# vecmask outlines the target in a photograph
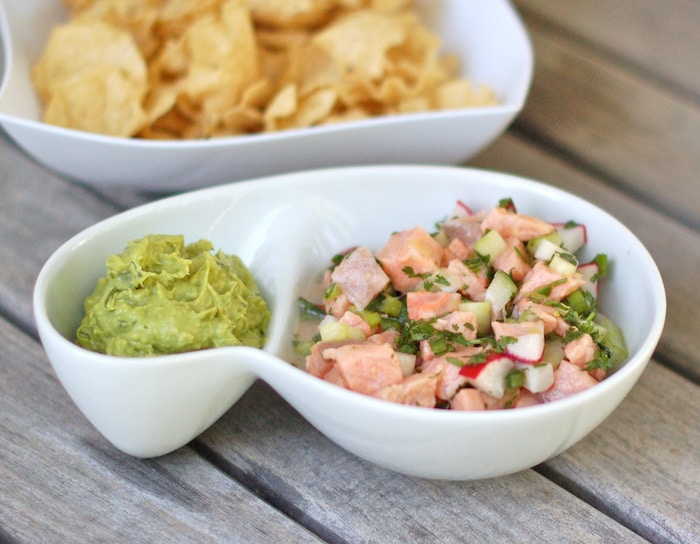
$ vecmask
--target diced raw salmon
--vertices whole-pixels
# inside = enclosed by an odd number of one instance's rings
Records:
[[[322,379],[333,366],[333,362],[329,361],[323,358],[323,343],[320,342],[313,345],[310,353],[306,358],[305,362],[306,370],[311,374]]]
[[[318,349],[318,343],[312,347],[311,354],[306,357],[306,371],[315,376],[323,379],[333,366],[333,362],[325,360]]]
[[[500,410],[508,408],[515,402],[518,391],[514,389],[512,390],[505,390],[503,396],[496,398],[482,391],[482,398],[484,401],[487,410]]]
[[[580,277],[574,276],[566,278],[552,269],[542,261],[538,261],[523,279],[519,292],[516,296],[516,303],[540,289],[551,287],[547,296],[553,300],[558,301],[570,294],[581,286],[585,282]]]
[[[394,348],[395,348],[399,337],[399,331],[391,329],[373,334],[367,338],[368,342],[379,344],[387,344]]]
[[[322,379],[328,371],[333,367],[335,361],[330,361],[323,357],[326,349],[339,347],[349,343],[360,343],[356,340],[346,340],[342,341],[318,342],[313,345],[310,353],[306,358],[306,368],[309,373]]]
[[[454,239],[444,248],[441,263],[442,266],[446,266],[452,260],[464,261],[472,255],[472,251],[470,247],[465,244],[461,239]]]
[[[463,387],[467,382],[464,376],[459,375],[460,367],[447,361],[443,356],[443,371],[439,374],[438,382],[437,397],[444,400],[451,400],[459,389]]]
[[[594,359],[597,349],[597,347],[592,337],[586,333],[569,342],[564,345],[564,352],[566,357],[569,362],[581,368],[585,368],[586,365]]]
[[[454,410],[473,411],[482,411],[486,409],[485,403],[481,393],[478,389],[472,388],[462,388],[454,396],[450,403],[450,409]]]
[[[328,382],[341,387],[347,387],[338,368],[334,364],[331,369],[323,376],[323,379]]]
[[[331,280],[338,285],[351,302],[358,310],[363,310],[371,300],[388,287],[390,280],[369,249],[362,247],[358,247],[346,256],[334,270],[331,275]]]
[[[589,371],[589,374],[595,379],[600,382],[601,381],[606,377],[606,371],[603,369],[599,367],[600,368],[595,368]]]
[[[327,313],[334,316],[334,317],[339,318],[348,310],[351,305],[349,298],[343,292],[340,295],[333,299],[324,299],[324,306]]]
[[[443,249],[437,241],[422,227],[415,227],[411,229],[392,234],[387,243],[375,255],[396,290],[403,292],[407,291],[422,281],[418,275],[427,273],[431,274],[437,270],[441,260]],[[411,269],[414,273],[410,275],[405,272],[406,267]]]
[[[382,399],[403,404],[431,408],[436,407],[436,395],[437,377],[418,373],[420,374],[414,374],[404,379],[402,383],[388,386],[378,391],[375,396]]]
[[[501,207],[494,207],[481,223],[481,229],[483,233],[489,230],[496,230],[505,239],[514,237],[522,241],[527,241],[533,238],[554,232],[555,228],[552,224],[531,216],[523,214],[519,214]]]
[[[369,337],[373,332],[371,326],[360,316],[356,313],[352,311],[346,311],[338,321],[360,330],[364,333],[365,337]]]
[[[522,280],[531,268],[525,257],[528,255],[525,245],[518,238],[512,237],[505,240],[507,245],[506,249],[497,257],[493,264],[494,270],[500,270],[510,275],[516,282]]]
[[[397,353],[388,344],[376,344],[364,342],[360,344],[349,344],[334,348],[326,349],[323,353],[324,358],[334,360],[347,388],[365,394],[372,395],[384,387],[402,382],[403,377]]]
[[[321,289],[324,291],[329,287],[332,282],[331,278],[331,274],[332,274],[331,270],[326,269],[323,274],[323,278],[321,284]]]
[[[458,293],[438,292],[416,291],[406,293],[408,317],[413,320],[424,319],[429,319],[449,313],[457,310],[461,301],[461,295]]]
[[[554,383],[550,389],[538,394],[538,397],[545,402],[549,402],[567,397],[586,390],[598,383],[589,373],[564,359],[554,373]]]
[[[517,399],[512,405],[513,408],[522,408],[536,405],[541,404],[540,399],[534,394],[525,388],[521,388]]]
[[[451,260],[448,265],[446,270],[458,278],[460,285],[457,290],[473,301],[484,301],[485,295],[488,285],[488,278],[485,269],[475,272],[464,263],[458,260]]]
[[[424,361],[420,371],[423,373],[438,375],[437,393],[436,395],[438,399],[449,401],[452,399],[457,391],[468,383],[467,378],[459,373],[461,367],[446,360],[448,357],[465,361],[477,353],[484,350],[479,347],[470,347],[451,353],[446,356],[436,357],[429,361]]]
[[[530,311],[536,316],[544,322],[544,331],[546,335],[552,332],[562,337],[568,332],[569,325],[562,316],[560,311],[556,308],[545,304],[536,303],[528,298],[522,298],[516,306],[516,317],[526,311]]]
[[[474,340],[477,336],[477,319],[474,313],[466,311],[462,311],[456,310],[439,318],[433,323],[433,327],[438,330],[451,332],[461,334],[466,340]]]
[[[435,358],[435,355],[430,344],[429,340],[424,339],[419,341],[419,354],[420,360],[424,363],[431,360]]]
[[[579,277],[568,277],[565,282],[553,286],[549,296],[553,300],[560,301],[581,287],[585,282]]]
[[[532,321],[512,322],[506,322],[492,321],[491,326],[496,339],[499,340],[504,337],[512,337],[517,338],[529,334],[544,334],[544,323],[540,320],[536,320]]]

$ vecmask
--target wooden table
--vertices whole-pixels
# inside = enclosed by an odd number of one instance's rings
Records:
[[[17,542],[377,542],[700,542],[700,107],[700,4],[687,0],[517,0],[536,49],[536,74],[527,107],[508,132],[471,163],[540,179],[583,196],[616,215],[634,231],[653,254],[665,278],[669,305],[667,326],[652,362],[631,394],[603,425],[571,449],[542,465],[508,477],[474,482],[433,482],[397,475],[360,460],[329,442],[261,382],[257,384],[219,422],[186,447],[161,458],[140,461],[117,451],[86,422],[55,378],[37,338],[31,307],[32,286],[43,261],[66,239],[91,224],[153,197],[115,190],[100,192],[71,183],[33,163],[5,137],[0,138],[0,417],[0,541]]]

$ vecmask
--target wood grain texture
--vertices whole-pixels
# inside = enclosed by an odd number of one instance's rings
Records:
[[[700,536],[700,447],[700,388],[657,364],[651,364],[628,397],[606,422],[580,443],[546,464],[545,474],[651,541],[656,543],[693,542]]]
[[[76,409],[55,378],[38,344],[0,319],[0,414],[0,525],[9,537],[19,542],[261,542],[320,542],[316,537],[262,501],[186,447],[170,455],[152,460],[138,460],[119,452],[97,433]]]
[[[570,162],[581,164],[609,183],[616,185],[637,198],[678,217],[696,230],[700,230],[700,186],[697,182],[697,173],[700,169],[700,110],[697,104],[649,80],[591,49],[571,39],[568,33],[556,31],[527,18],[537,58],[534,79],[526,106],[517,121],[515,126],[567,156]]]
[[[331,542],[545,542],[560,543],[563,535],[575,542],[642,542],[639,537],[534,472],[526,471],[506,477],[470,482],[450,482],[425,480],[403,476],[368,463],[337,447],[312,427],[287,405],[277,394],[262,383],[257,383],[219,422],[197,439],[221,467],[238,479],[260,487],[257,491],[281,509]],[[435,451],[435,459],[439,462],[441,452]]]
[[[2,279],[0,283],[0,310],[6,315],[10,314],[24,327],[34,328],[31,306],[31,295],[36,277],[41,267],[51,253],[72,236],[97,221],[117,212],[118,207],[99,198],[90,191],[72,184],[32,161],[5,137],[0,136],[0,241],[0,261],[4,263]]]
[[[604,52],[622,65],[640,72],[646,77],[678,92],[700,97],[700,59],[697,54],[700,49],[700,35],[697,30],[700,22],[700,4],[693,0],[667,0],[661,3],[656,0],[575,0],[515,0],[516,7],[525,14],[529,21],[537,21],[557,27],[567,34],[569,39],[578,41]]]

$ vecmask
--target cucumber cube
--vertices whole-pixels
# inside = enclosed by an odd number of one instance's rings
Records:
[[[490,230],[474,243],[473,248],[475,252],[484,257],[488,256],[489,260],[491,264],[504,252],[508,245],[498,231]]]
[[[483,336],[489,334],[491,327],[491,303],[487,301],[462,301],[459,306],[459,310],[473,313],[475,315],[477,322],[477,332],[478,336]]]

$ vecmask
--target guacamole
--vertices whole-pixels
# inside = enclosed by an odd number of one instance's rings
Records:
[[[128,243],[123,253],[107,258],[107,275],[99,279],[94,291],[84,302],[84,316],[76,334],[76,343],[90,350],[117,356],[150,356],[219,347],[241,345],[262,347],[271,313],[260,293],[251,273],[237,256],[224,254],[220,251],[214,254],[212,243],[203,239],[185,246],[184,237],[179,235],[149,235]]]

